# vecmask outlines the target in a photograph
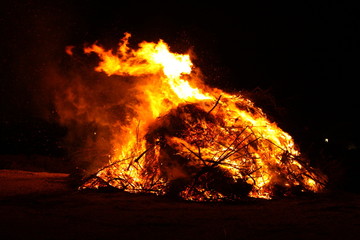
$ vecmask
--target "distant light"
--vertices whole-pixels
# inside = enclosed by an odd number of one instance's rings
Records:
[[[351,144],[348,144],[347,149],[350,150],[354,150],[358,149],[358,146],[353,143],[349,143]]]
[[[326,138],[323,140],[327,143],[330,141],[328,140],[330,139]]]

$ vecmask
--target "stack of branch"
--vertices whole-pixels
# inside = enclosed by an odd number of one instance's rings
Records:
[[[150,128],[145,138],[147,143],[147,149],[134,157],[129,166],[141,170],[145,180],[139,185],[135,185],[124,176],[111,176],[111,170],[109,178],[99,177],[98,173],[114,168],[121,160],[104,167],[97,173],[92,176],[94,184],[100,184],[111,186],[113,181],[118,181],[121,189],[133,191],[164,193],[170,196],[181,197],[192,200],[211,200],[243,198],[253,191],[262,190],[259,181],[263,176],[266,166],[267,170],[273,171],[275,183],[266,189],[273,194],[285,195],[291,192],[308,190],[304,182],[304,177],[310,178],[319,184],[324,184],[323,180],[318,175],[308,164],[305,160],[298,156],[293,156],[286,150],[263,138],[256,130],[256,126],[238,124],[229,126],[222,117],[220,97],[215,104],[207,102],[180,105],[156,121]],[[265,166],[259,163],[259,155],[254,153],[267,141],[269,148],[281,148],[281,162],[279,166],[272,164]],[[302,170],[297,169],[290,163],[295,160],[303,166]]]

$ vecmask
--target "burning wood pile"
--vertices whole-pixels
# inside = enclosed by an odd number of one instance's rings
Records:
[[[274,122],[270,122],[261,109],[255,106],[250,100],[239,94],[233,95],[203,84],[190,60],[190,56],[170,52],[168,46],[161,40],[157,43],[142,42],[137,50],[127,47],[130,34],[126,33],[115,53],[95,44],[85,49],[85,53],[96,53],[101,60],[95,71],[104,72],[108,75],[131,76],[139,78],[141,83],[136,88],[142,92],[136,104],[130,107],[135,114],[119,127],[119,124],[113,125],[112,138],[109,142],[112,148],[108,164],[99,169],[86,180],[81,189],[90,188],[113,187],[136,193],[145,192],[172,196],[194,201],[217,201],[229,199],[240,199],[244,197],[269,198],[276,196],[285,196],[300,192],[317,192],[324,188],[326,179],[321,173],[311,167],[301,155],[290,135],[280,129]]]

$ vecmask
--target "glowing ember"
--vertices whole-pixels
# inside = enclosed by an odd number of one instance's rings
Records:
[[[125,123],[111,124],[112,137],[109,141],[111,149],[109,162],[88,179],[81,188],[97,188],[105,186],[111,186],[131,192],[151,192],[162,195],[166,194],[179,196],[185,199],[197,201],[231,199],[247,196],[261,198],[270,198],[275,195],[287,195],[295,191],[318,192],[324,187],[325,177],[313,169],[309,165],[300,155],[291,136],[282,130],[273,122],[269,121],[263,111],[242,95],[233,95],[218,89],[205,86],[198,77],[188,54],[171,53],[167,44],[161,40],[157,43],[142,42],[137,49],[131,49],[128,45],[130,34],[126,33],[115,53],[95,44],[84,49],[86,54],[96,53],[101,60],[95,70],[111,75],[136,77],[141,84],[137,84],[138,101],[128,106],[133,114],[126,117]],[[84,103],[84,111],[96,111]],[[70,97],[69,93],[66,101],[71,101]],[[102,124],[107,121],[101,119]]]

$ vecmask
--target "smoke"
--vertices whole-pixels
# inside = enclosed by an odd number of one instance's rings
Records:
[[[80,47],[75,47],[73,56],[64,54],[62,64],[53,67],[49,74],[46,77],[49,89],[53,94],[54,119],[61,125],[67,128],[68,133],[63,142],[63,143],[76,167],[89,170],[97,169],[109,161],[112,151],[112,142],[116,136],[120,135],[124,128],[129,123],[129,119],[135,118],[136,113],[131,106],[136,106],[140,101],[137,96],[141,96],[136,86],[139,79],[132,77],[113,76],[109,77],[104,74],[94,71],[94,63],[98,60],[92,56],[85,55]],[[121,143],[122,139],[116,139]]]
[[[13,105],[20,109],[9,109],[14,112],[21,112],[21,110],[25,110],[27,114],[37,115],[41,116],[47,107],[45,103],[51,101],[47,94],[46,84],[43,83],[44,76],[53,64],[57,64],[62,51],[62,47],[69,37],[72,30],[71,24],[71,15],[65,15],[58,4],[41,4],[34,1],[29,1],[22,3],[17,1],[5,4],[3,19],[5,24],[1,24],[1,31],[7,34],[2,39],[2,46],[4,50],[4,62],[9,63],[4,69],[7,76],[5,80],[12,91],[12,94],[16,94],[16,98],[7,98],[13,101]],[[9,97],[9,93],[5,95]]]
[[[88,33],[90,23],[86,22],[86,16],[79,14],[76,4],[69,4],[64,1],[46,3],[38,1],[29,1],[22,3],[17,1],[3,4],[0,22],[0,30],[7,34],[2,39],[2,68],[1,95],[1,123],[12,124],[15,129],[33,122],[48,123],[55,128],[60,125],[67,129],[67,136],[58,142],[60,136],[52,128],[48,132],[49,136],[41,136],[43,142],[49,140],[60,148],[65,148],[75,166],[82,168],[92,167],[92,162],[101,162],[107,160],[111,146],[109,142],[115,131],[122,132],[121,125],[126,125],[126,121],[135,113],[127,107],[131,102],[134,106],[139,100],[133,96],[142,94],[133,94],[137,91],[134,87],[135,80],[129,77],[109,77],[93,71],[95,58],[83,55],[82,46],[76,45],[92,38]],[[33,139],[34,130],[30,129],[11,139]],[[70,56],[65,52],[73,51],[75,56]],[[76,44],[75,48],[65,48],[71,44]],[[95,156],[102,158],[94,161]],[[100,35],[94,30],[94,35]],[[3,135],[4,143],[7,137]],[[22,149],[16,149],[21,153]]]
[[[63,69],[64,53],[64,46],[75,39],[75,33],[80,34],[73,29],[79,24],[74,21],[76,18],[70,7],[63,2],[46,2],[33,0],[29,1],[8,1],[1,6],[0,30],[3,34],[0,45],[1,53],[0,110],[0,121],[2,132],[0,139],[1,145],[1,153],[22,154],[32,155],[36,154],[50,156],[53,161],[47,165],[59,166],[58,171],[68,170],[66,163],[62,146],[59,142],[64,134],[64,129],[59,126],[54,101],[55,91],[58,85],[62,80],[60,73]],[[29,160],[29,164],[37,165],[34,160]]]

